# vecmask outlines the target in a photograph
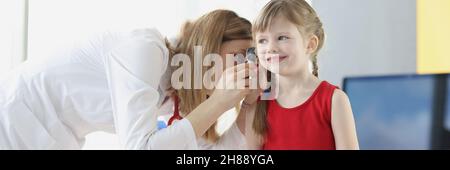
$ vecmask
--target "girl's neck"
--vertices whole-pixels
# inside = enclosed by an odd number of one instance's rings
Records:
[[[292,94],[292,92],[297,92],[302,91],[306,89],[314,89],[320,82],[320,80],[316,77],[310,73],[306,71],[302,72],[298,74],[288,75],[277,75],[278,80],[279,78],[280,91],[280,95],[285,95]]]
[[[285,108],[292,108],[298,106],[308,100],[313,93],[318,87],[321,81],[309,72],[305,71],[303,73],[290,76],[286,76],[276,75],[279,80],[279,91],[277,99],[278,104]]]

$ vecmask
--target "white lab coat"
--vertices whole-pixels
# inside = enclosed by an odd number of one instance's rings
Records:
[[[202,139],[196,139],[193,128],[188,120],[184,119],[165,129],[157,131],[157,116],[166,112],[157,107],[162,95],[158,89],[161,77],[167,68],[168,58],[168,50],[160,33],[154,29],[142,29],[123,33],[108,32],[91,40],[87,43],[65,50],[43,61],[28,61],[0,80],[0,149],[81,149],[87,134],[97,131],[103,131],[118,134],[121,143],[125,149],[244,149],[245,143],[243,136],[235,124],[226,132],[217,144],[208,144]]]

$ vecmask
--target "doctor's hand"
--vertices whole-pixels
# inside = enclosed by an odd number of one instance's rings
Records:
[[[226,69],[217,83],[214,91],[210,98],[217,101],[228,110],[235,106],[246,96],[251,93],[251,89],[249,89],[250,82],[249,75],[256,75],[257,69],[256,65],[252,64],[244,63],[245,64],[240,64],[233,67]]]
[[[257,99],[258,101],[259,96],[261,96],[263,91],[262,89],[252,89],[246,97],[245,95],[245,98],[243,102],[243,104],[247,105],[251,105],[255,103],[256,103]]]
[[[243,102],[244,105],[250,105],[255,104],[259,97],[262,96],[265,89],[269,89],[270,85],[270,84],[267,79],[267,70],[261,67],[258,67],[257,78],[259,79],[256,79],[257,85],[256,90],[254,87],[245,98]]]
[[[249,83],[249,79],[248,76],[250,72],[255,73],[257,72],[255,65],[247,64],[242,64],[226,69],[222,74],[220,79],[216,83],[215,88],[209,98],[197,107],[184,118],[190,121],[193,128],[197,137],[203,136],[206,131],[215,123],[220,116],[228,110],[237,105],[245,96],[249,94],[250,90],[248,87]]]

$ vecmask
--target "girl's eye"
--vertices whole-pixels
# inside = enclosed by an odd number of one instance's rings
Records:
[[[286,36],[281,36],[277,39],[280,40],[285,40],[290,39]]]
[[[267,43],[267,40],[265,39],[259,39],[258,42],[259,44],[263,44]]]

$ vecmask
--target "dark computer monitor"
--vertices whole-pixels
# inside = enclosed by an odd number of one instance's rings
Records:
[[[447,102],[445,106],[446,113],[445,116],[445,129],[448,131],[450,131],[450,78],[447,78],[447,100],[446,100]]]
[[[359,143],[361,149],[445,149],[450,147],[450,139],[448,139],[450,123],[449,113],[450,103],[447,99],[450,94],[449,90],[450,84],[450,80],[448,75],[397,75],[393,76],[350,77],[344,79],[344,90],[347,94],[351,102],[354,115]]]

